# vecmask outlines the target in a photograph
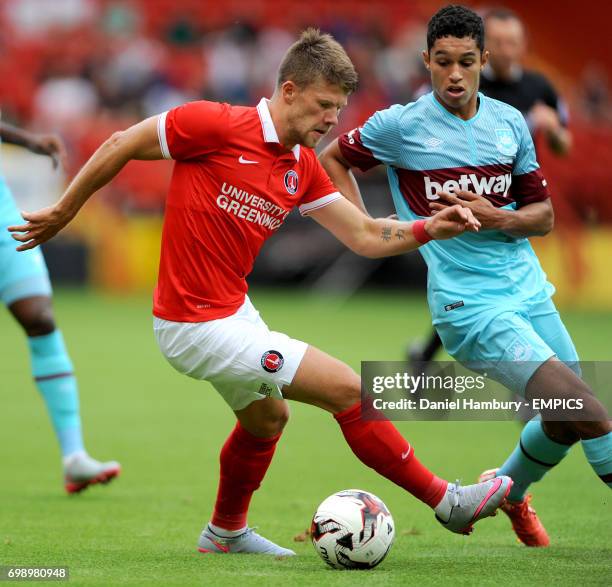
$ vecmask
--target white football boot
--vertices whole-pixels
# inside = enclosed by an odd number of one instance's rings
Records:
[[[84,490],[91,485],[100,483],[104,484],[108,483],[120,474],[121,470],[120,464],[116,461],[100,462],[92,458],[86,452],[79,452],[67,457],[64,461],[64,479],[66,491],[70,494],[78,493]]]

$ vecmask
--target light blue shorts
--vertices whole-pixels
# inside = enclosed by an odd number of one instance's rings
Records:
[[[438,324],[437,329],[446,350],[454,358],[468,368],[488,376],[515,392],[523,395],[528,382],[534,373],[541,364],[554,356],[565,363],[577,374],[581,375],[577,351],[551,298],[522,310],[488,309],[479,314],[455,322]]]
[[[21,252],[15,250],[19,243],[13,239],[7,230],[7,226],[24,223],[19,213],[7,184],[0,178],[0,300],[7,306],[18,300],[35,296],[50,296],[52,291],[47,268],[40,248]]]

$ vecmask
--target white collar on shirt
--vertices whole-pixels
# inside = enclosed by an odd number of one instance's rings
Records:
[[[257,106],[257,110],[260,118],[264,138],[265,142],[269,142],[280,143],[268,106],[268,99],[262,98]],[[300,145],[296,144],[291,150],[296,160],[299,161],[300,155]]]

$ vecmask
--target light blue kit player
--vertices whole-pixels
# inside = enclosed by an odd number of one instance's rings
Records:
[[[44,399],[62,453],[65,489],[69,493],[77,493],[95,483],[106,483],[120,474],[120,465],[116,461],[100,462],[90,457],[85,450],[82,436],[77,383],[61,332],[56,328],[51,301],[52,290],[44,259],[39,249],[20,252],[16,251],[17,242],[12,238],[6,227],[23,222],[6,181],[0,173],[0,298],[26,333],[30,353],[32,373],[37,387]],[[0,137],[4,142],[21,146],[35,153],[51,157],[55,168],[64,158],[64,147],[58,136],[33,134],[0,121]],[[0,374],[0,388],[7,393],[15,387],[7,385],[6,371]],[[9,401],[5,394],[0,401]]]
[[[428,216],[452,203],[470,208],[482,225],[480,233],[467,233],[450,241],[431,241],[419,248],[428,266],[428,300],[434,324],[449,354],[468,367],[483,370],[512,390],[529,398],[582,399],[588,421],[559,421],[558,413],[543,412],[524,427],[517,447],[501,468],[483,473],[484,477],[505,474],[515,481],[503,510],[509,515],[518,538],[527,546],[547,546],[550,539],[529,503],[528,486],[561,461],[574,443],[580,441],[587,459],[599,477],[612,487],[612,435],[606,410],[580,378],[577,353],[550,297],[554,293],[527,238],[548,233],[553,227],[553,211],[547,187],[536,160],[533,142],[520,111],[478,93],[480,73],[489,55],[484,49],[484,28],[480,16],[462,6],[447,6],[434,15],[428,25],[427,50],[423,52],[425,66],[430,70],[433,92],[408,105],[396,105],[372,115],[363,126],[341,136],[321,154],[321,161],[339,190],[358,206],[364,207],[351,167],[365,171],[379,164],[385,165],[393,199],[399,219],[412,220]]]

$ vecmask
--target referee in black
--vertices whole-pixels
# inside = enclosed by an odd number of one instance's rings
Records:
[[[539,72],[524,69],[521,64],[527,48],[525,31],[522,22],[514,13],[506,9],[498,9],[490,12],[485,16],[486,48],[490,51],[489,61],[482,73],[480,91],[490,97],[509,104],[519,110],[524,115],[533,136],[537,133],[543,134],[550,149],[557,155],[564,155],[569,151],[571,144],[571,136],[567,129],[568,116],[567,108],[547,78]]]
[[[523,115],[533,136],[543,135],[550,150],[558,156],[563,156],[571,149],[571,135],[567,128],[568,118],[567,108],[548,79],[541,73],[523,68],[522,63],[527,47],[526,34],[522,22],[513,11],[503,8],[490,10],[484,17],[486,40],[485,45],[490,53],[488,62],[481,75],[480,90],[483,94],[506,103],[518,109]],[[422,373],[443,344],[434,329],[426,343],[413,343],[408,352],[408,359],[413,372]]]

